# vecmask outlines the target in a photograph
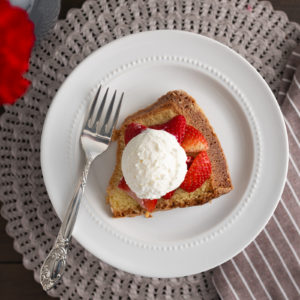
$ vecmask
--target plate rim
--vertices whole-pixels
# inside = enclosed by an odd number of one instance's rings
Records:
[[[138,35],[161,34],[161,33],[174,34],[184,34],[191,35],[196,38],[202,38],[207,41],[214,43],[217,45],[222,47],[238,58],[244,62],[246,62],[247,66],[254,70],[260,81],[264,86],[271,98],[273,98],[273,103],[277,110],[277,114],[281,122],[281,126],[284,130],[283,129],[285,144],[285,148],[286,154],[284,164],[285,168],[283,174],[283,180],[281,180],[282,184],[279,195],[281,195],[283,191],[285,184],[285,179],[287,174],[288,166],[288,144],[287,133],[285,123],[278,104],[272,92],[267,84],[262,77],[250,63],[244,58],[224,44],[222,44],[217,41],[202,35],[184,31],[172,30],[161,30],[157,31],[152,31],[142,32],[126,36],[122,38],[116,40],[106,45],[95,51],[85,59],[72,71],[68,77],[61,86],[55,96],[47,113],[44,124],[43,129],[41,141],[41,164],[44,177],[44,181],[49,195],[50,196],[49,190],[46,183],[45,168],[45,156],[44,158],[45,151],[43,151],[45,143],[45,136],[47,131],[47,127],[49,122],[49,118],[52,114],[52,112],[55,108],[54,104],[59,102],[54,100],[59,99],[59,94],[60,90],[64,89],[68,83],[76,74],[76,69],[84,63],[86,64],[88,60],[92,60],[95,55],[105,48],[114,46],[115,43],[126,42],[126,40],[134,39]],[[236,253],[222,262],[227,261],[241,251],[257,237],[258,233],[262,230],[269,220],[273,214],[278,203],[280,199],[280,196],[278,196],[278,200],[273,202],[273,206],[270,212],[266,218],[262,228],[258,228],[256,233],[254,237],[250,238],[248,244],[244,245],[235,251]],[[134,270],[128,270],[128,268],[123,268],[119,265],[115,265],[113,262],[98,256],[92,249],[88,249],[85,245],[84,247],[92,253],[97,257],[109,263],[109,264],[127,271],[131,273],[137,274]],[[147,272],[142,275],[141,272],[137,273],[146,277],[151,276],[157,277],[157,274],[150,274]],[[56,210],[50,197],[53,206],[57,214],[60,215]],[[174,277],[172,276],[158,276],[161,277]],[[181,276],[190,275],[188,274],[178,275]],[[219,265],[220,263],[216,264]]]

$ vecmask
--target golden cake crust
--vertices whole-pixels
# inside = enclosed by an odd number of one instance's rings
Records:
[[[157,203],[155,211],[160,210],[166,210],[178,207],[185,207],[203,204],[232,190],[233,188],[226,161],[224,154],[218,139],[212,127],[203,112],[192,97],[185,92],[180,90],[177,90],[169,92],[158,99],[155,103],[127,117],[123,123],[120,129],[115,131],[113,138],[118,141],[117,159],[115,168],[107,189],[107,201],[110,205],[114,217],[134,216],[143,214],[145,211],[141,206],[124,191],[117,187],[122,177],[121,164],[122,153],[125,146],[124,139],[124,135],[127,125],[133,122],[139,123],[148,126],[165,123],[176,115],[184,115],[188,124],[200,130],[208,142],[209,148],[207,152],[211,162],[212,168],[212,173],[210,178],[199,188],[196,191],[189,193],[179,188],[170,199],[159,199]]]

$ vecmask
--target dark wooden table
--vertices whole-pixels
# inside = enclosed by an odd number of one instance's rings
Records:
[[[5,231],[5,225],[6,223],[4,219],[0,217],[0,293],[0,298],[4,300],[20,300],[18,299],[27,300],[39,300],[54,299],[45,294],[39,284],[34,281],[32,272],[25,269],[22,264],[22,256],[13,250],[13,240],[9,237],[7,235]],[[286,12],[290,20],[300,23],[300,0],[270,0],[276,10],[281,10]],[[64,18],[69,9],[75,7],[80,7],[84,0],[62,0],[60,18]]]

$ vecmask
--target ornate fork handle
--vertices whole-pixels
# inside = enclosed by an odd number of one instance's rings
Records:
[[[45,291],[49,290],[56,285],[61,278],[64,272],[66,265],[66,261],[72,234],[74,226],[77,216],[79,208],[86,185],[88,175],[91,163],[94,158],[89,158],[86,162],[84,170],[75,193],[70,203],[66,214],[64,218],[56,240],[52,249],[48,255],[41,268],[40,277],[40,281],[42,286]]]
[[[41,268],[40,275],[40,281],[44,290],[50,290],[61,279],[65,269],[67,256],[74,226],[77,216],[79,208],[84,192],[91,163],[96,157],[104,152],[109,146],[114,128],[117,123],[120,110],[122,103],[124,92],[121,96],[116,109],[114,111],[114,106],[117,91],[115,90],[105,114],[103,114],[105,104],[109,89],[107,88],[105,93],[101,101],[99,96],[101,89],[101,85],[98,89],[87,113],[86,120],[81,133],[80,139],[82,148],[85,153],[86,158],[86,162],[82,176],[73,198],[70,203],[66,214],[64,218],[56,240],[52,249],[48,255]]]

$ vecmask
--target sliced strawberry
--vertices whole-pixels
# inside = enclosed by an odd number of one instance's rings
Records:
[[[187,163],[187,169],[189,169],[194,159],[195,158],[191,156],[187,156],[186,165]]]
[[[128,142],[133,138],[146,129],[147,129],[147,127],[141,124],[136,123],[132,123],[128,125],[125,131],[124,140],[125,138],[125,144],[127,145]]]
[[[185,178],[180,187],[183,189],[188,192],[192,192],[196,190],[197,188],[201,187],[204,182],[210,177],[211,173],[211,164],[208,156],[206,151],[201,151],[196,157],[192,163],[186,174]]]
[[[157,199],[149,200],[151,199],[143,199],[144,209],[145,207],[148,212],[152,212],[155,208],[157,203]]]
[[[152,126],[149,127],[153,129],[164,130],[175,136],[178,142],[181,143],[184,137],[186,128],[186,121],[184,116],[182,115],[177,115],[166,123]]]
[[[123,176],[119,183],[118,187],[126,192],[129,196],[137,201],[140,205],[142,207],[148,211],[148,212],[152,212],[155,208],[156,207],[157,199],[142,199],[138,197],[137,196],[129,187],[126,182]]]
[[[130,191],[130,189],[125,180],[123,176],[119,183],[118,187],[123,190],[126,191]]]
[[[162,197],[163,199],[167,199],[166,200],[171,198],[175,192],[175,190],[169,192],[163,196]]]
[[[192,126],[188,125],[186,125],[186,129],[183,141],[182,141],[181,145],[187,153],[188,152],[197,152],[204,151],[208,150],[208,144],[205,138],[201,132]]]

